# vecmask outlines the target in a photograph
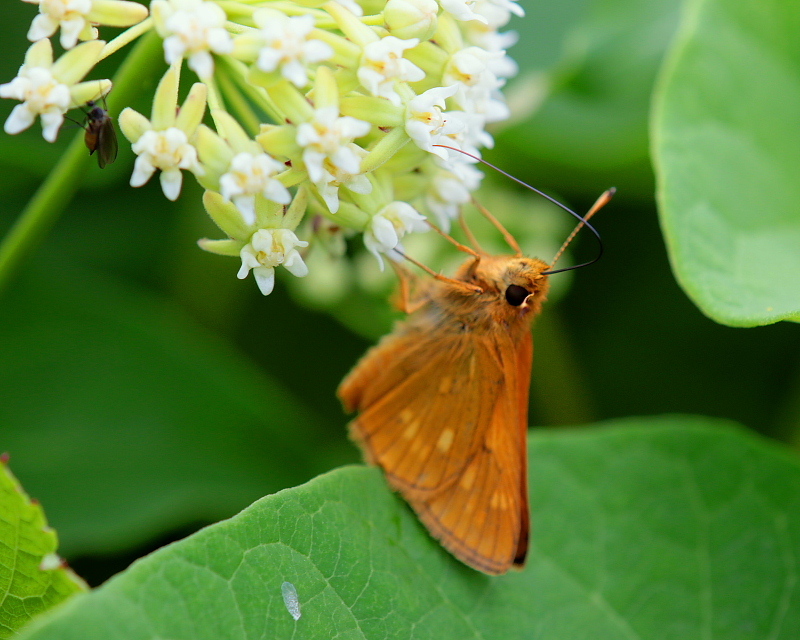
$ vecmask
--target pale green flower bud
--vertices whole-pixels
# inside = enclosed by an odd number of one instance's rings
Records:
[[[430,39],[436,31],[439,6],[436,0],[388,0],[383,12],[385,23],[391,34],[399,38],[406,39],[417,38],[422,41]]]

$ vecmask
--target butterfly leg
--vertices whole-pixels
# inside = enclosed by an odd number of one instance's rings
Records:
[[[471,293],[483,293],[483,289],[476,285],[470,284],[466,282],[448,277],[435,271],[426,265],[411,257],[396,248],[393,250],[410,262],[414,264],[439,281],[444,282]],[[470,254],[474,256],[476,263],[480,260],[480,256],[467,247],[464,247]]]
[[[515,252],[517,256],[521,256],[522,254],[521,248],[515,239],[505,228],[493,214],[484,207],[474,198],[471,200],[476,207],[502,234],[507,243]]]
[[[481,253],[486,253],[472,232],[467,223],[462,210],[459,214],[459,223],[468,240],[477,251]]]
[[[429,226],[459,250],[473,256],[476,260],[480,260],[480,254],[475,250],[459,242],[443,231],[436,225],[427,220]],[[472,236],[471,232],[467,232],[471,242],[474,242],[474,236]]]
[[[412,299],[411,287],[411,283],[416,280],[415,276],[400,264],[390,261],[393,268],[399,279],[399,289],[393,301],[399,310],[406,314],[411,314],[425,304],[425,300],[422,298]]]

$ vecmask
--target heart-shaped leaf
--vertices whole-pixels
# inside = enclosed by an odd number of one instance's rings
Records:
[[[22,634],[25,640],[162,638],[204,640],[224,638],[317,639],[354,638],[497,638],[682,640],[707,637],[741,640],[757,638],[792,639],[800,635],[800,590],[796,589],[800,543],[800,465],[795,455],[729,424],[697,418],[632,419],[602,428],[531,433],[530,451],[535,541],[524,571],[491,578],[460,564],[431,539],[406,506],[388,490],[378,470],[344,467],[298,487],[264,498],[236,516],[152,554],[90,594],[76,597]]]

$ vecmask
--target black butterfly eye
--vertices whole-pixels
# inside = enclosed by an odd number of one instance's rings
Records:
[[[505,293],[505,297],[508,303],[513,306],[519,306],[523,303],[530,293],[530,292],[521,286],[512,284],[508,286]]]

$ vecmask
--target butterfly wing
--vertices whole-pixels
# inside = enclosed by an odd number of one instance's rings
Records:
[[[501,332],[477,336],[473,333],[435,331],[435,336],[412,323],[404,330],[388,336],[372,349],[340,386],[339,393],[347,409],[361,412],[351,425],[351,433],[365,451],[369,460],[383,468],[392,487],[400,492],[435,537],[458,558],[473,567],[490,574],[504,573],[513,565],[522,565],[527,551],[529,525],[526,464],[527,401],[532,345],[529,331],[515,339]]]

